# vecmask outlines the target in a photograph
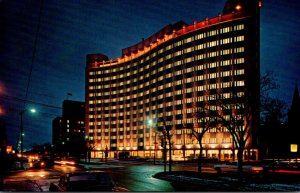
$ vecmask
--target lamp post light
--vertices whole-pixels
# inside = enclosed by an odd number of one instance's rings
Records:
[[[153,163],[155,166],[156,162],[156,158],[157,148],[157,144],[158,144],[156,140],[156,131],[154,130],[153,121],[152,119],[149,119],[148,122],[149,127],[153,129],[152,130],[154,133],[154,150]]]
[[[23,118],[24,113],[27,112],[27,109],[23,109],[25,110],[20,111],[19,115],[20,113],[20,146],[21,144],[20,148],[21,162],[20,161],[21,167],[21,169],[24,169],[23,160],[23,149],[24,145],[23,147],[24,141],[24,133]],[[36,109],[30,109],[31,114],[32,113],[36,113]]]

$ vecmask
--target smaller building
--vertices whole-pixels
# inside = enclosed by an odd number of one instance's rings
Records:
[[[293,98],[291,106],[288,112],[288,132],[286,132],[290,135],[288,137],[289,141],[288,145],[290,150],[293,155],[291,155],[292,157],[296,156],[300,157],[299,156],[300,138],[299,137],[300,125],[299,127],[300,111],[300,99],[299,92],[297,84],[296,84],[293,96]],[[292,150],[291,147],[292,146],[297,146],[297,149]]]
[[[279,111],[275,112],[275,110],[272,115],[269,115],[268,120],[260,126],[260,146],[259,144],[261,159],[288,159],[299,158],[300,139],[298,134],[300,129],[299,127],[300,109],[300,101],[299,92],[296,84],[293,95],[292,103],[289,107],[287,115],[288,120],[281,121],[279,117],[280,117]],[[285,106],[282,110],[282,114],[285,108]]]
[[[56,156],[59,156],[64,158],[73,157],[78,158],[83,158],[86,156],[85,129],[84,125],[85,113],[85,104],[84,102],[68,100],[63,100],[62,116],[57,117],[53,120],[52,125],[53,129],[52,130],[52,142],[54,146]]]

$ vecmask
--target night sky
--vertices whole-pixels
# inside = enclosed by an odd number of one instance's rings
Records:
[[[121,50],[151,36],[165,26],[181,20],[191,24],[195,21],[201,21],[208,17],[216,17],[223,9],[226,0],[104,0],[79,0],[75,1],[67,0],[62,1],[48,0],[19,0],[0,0],[0,116],[5,121],[9,145],[16,145],[20,124],[19,111],[35,107],[38,113],[32,114],[27,111],[24,115],[24,122],[25,138],[24,147],[30,147],[34,143],[40,144],[52,141],[52,119],[62,114],[62,102],[66,99],[84,101],[85,89],[85,74],[86,54],[102,53],[113,59],[121,56]],[[284,100],[290,106],[296,81],[300,82],[300,11],[300,0],[264,0],[261,12],[261,72],[268,70],[273,70],[280,85],[280,89],[275,95]]]

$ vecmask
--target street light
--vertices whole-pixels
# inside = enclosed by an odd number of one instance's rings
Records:
[[[153,130],[155,139],[153,140],[155,140],[154,143],[154,156],[153,159],[154,157],[153,161],[155,166],[156,162],[156,158],[157,146],[156,135],[156,131],[154,129],[153,124],[153,120],[151,119],[149,119],[148,122],[149,127],[153,129],[151,130]]]
[[[24,137],[23,139],[24,135],[23,119],[23,115],[26,111],[27,112],[28,109],[23,109],[25,110],[20,111],[20,141],[21,145],[20,143],[21,147],[20,151],[21,159],[21,166],[22,170],[24,168],[23,163],[23,149]],[[34,108],[30,109],[31,114],[32,113],[36,113],[36,109],[32,109]]]

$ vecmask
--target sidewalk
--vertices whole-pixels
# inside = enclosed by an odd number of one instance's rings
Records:
[[[263,180],[259,179],[251,178],[245,178],[241,181],[237,180],[237,176],[229,175],[224,175],[220,176],[216,174],[210,173],[206,173],[198,174],[197,172],[189,171],[176,171],[172,172],[163,172],[155,174],[153,177],[171,182],[179,191],[199,191],[200,187],[202,191],[213,191],[222,192],[226,191],[251,192],[265,192],[300,191],[300,180],[293,180],[289,182],[289,180],[285,183],[280,182],[276,181],[274,182],[267,180],[267,182]]]
[[[125,166],[121,166],[110,164],[113,163],[118,162],[114,160],[107,160],[106,162],[101,159],[92,159],[89,161],[87,160],[86,162],[83,158],[83,160],[80,160],[79,164],[78,162],[78,166],[79,166],[85,169],[95,169],[112,168],[120,168]]]

